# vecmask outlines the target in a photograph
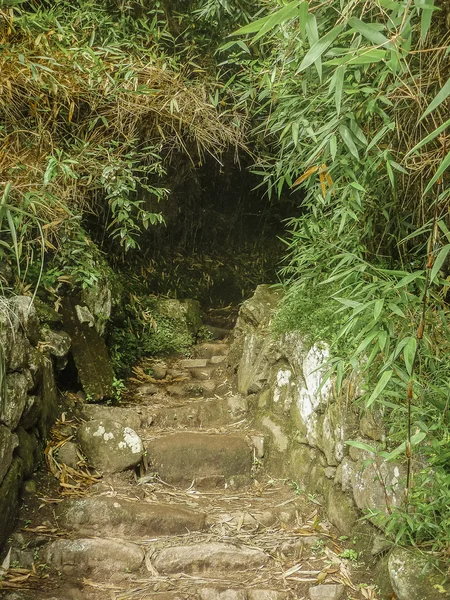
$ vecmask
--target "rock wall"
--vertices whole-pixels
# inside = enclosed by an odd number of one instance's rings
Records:
[[[47,434],[56,416],[58,402],[54,374],[54,365],[66,355],[70,346],[70,340],[64,332],[53,331],[46,327],[42,329],[34,307],[29,297],[16,297],[8,300],[1,299],[0,308],[0,506],[0,549],[14,527],[22,484],[31,476],[42,457]]]
[[[392,546],[384,537],[382,532],[366,520],[361,521],[362,512],[375,509],[386,511],[401,504],[406,470],[401,463],[382,461],[367,450],[345,444],[349,439],[373,447],[384,440],[385,430],[381,414],[365,412],[357,406],[358,381],[347,381],[338,396],[333,380],[323,378],[330,351],[326,344],[307,345],[300,331],[274,337],[269,326],[281,296],[267,286],[259,286],[253,297],[242,305],[237,322],[229,360],[236,373],[239,392],[247,398],[251,418],[256,427],[266,433],[264,443],[264,466],[272,476],[291,479],[304,492],[315,495],[324,508],[329,520],[345,535],[351,536],[359,555],[374,572],[379,591],[379,597],[386,600],[395,597],[401,600],[436,600],[450,597],[450,584],[445,574],[449,565],[441,562],[438,569],[430,566],[435,557],[427,557],[423,552]]]
[[[110,389],[113,377],[105,344],[94,326],[95,322],[92,316],[92,328],[86,327],[90,336],[89,341],[105,355],[109,380],[105,382],[104,372],[99,369],[99,351],[93,361],[92,356],[85,351],[86,331],[77,331],[84,326],[83,316],[91,314],[85,302],[78,300],[75,307],[80,314],[70,334],[62,316],[38,300],[34,304],[29,297],[19,296],[8,299],[0,297],[0,550],[14,527],[24,483],[30,478],[43,459],[47,436],[57,416],[58,410],[58,394],[54,375],[66,366],[70,350],[79,371],[79,378],[82,388],[100,390],[95,397],[101,398],[102,384],[105,389]],[[86,362],[95,364],[94,372],[85,373],[79,367]]]
[[[361,509],[379,509],[384,511],[401,503],[402,493],[403,465],[381,462],[368,452],[345,444],[349,440],[357,440],[373,446],[384,438],[383,422],[374,414],[360,412],[355,401],[358,391],[357,382],[348,381],[343,392],[338,397],[332,379],[324,380],[324,365],[331,355],[326,344],[306,345],[302,333],[294,332],[274,338],[270,331],[270,323],[280,296],[268,286],[259,286],[254,296],[242,305],[236,328],[231,354],[231,362],[237,373],[237,384],[240,393],[248,397],[256,425],[267,433],[268,443],[264,463],[274,476],[290,478],[308,493],[321,495],[330,520],[345,534],[355,535],[357,529],[362,536],[374,536],[374,528],[360,525]],[[362,545],[367,548],[369,542],[366,538]]]

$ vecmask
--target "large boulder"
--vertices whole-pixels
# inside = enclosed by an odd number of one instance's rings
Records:
[[[132,429],[112,420],[104,419],[85,422],[80,428],[78,434],[81,448],[91,466],[103,472],[108,473],[120,472],[135,466],[141,461],[144,450],[141,438]]]
[[[392,586],[399,600],[444,600],[444,598],[450,598],[450,585],[445,575],[445,568],[449,566],[444,564],[442,570],[434,567],[431,563],[431,559],[418,551],[408,550],[399,547],[393,549],[389,556],[388,563],[389,574]]]

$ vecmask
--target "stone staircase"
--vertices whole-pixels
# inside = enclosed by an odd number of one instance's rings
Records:
[[[127,395],[126,407],[113,407],[84,404],[80,410],[86,422],[61,418],[54,459],[69,477],[56,494],[54,479],[45,476],[37,483],[39,500],[34,508],[24,509],[22,519],[27,518],[26,526],[13,534],[10,560],[21,580],[0,592],[0,597],[10,600],[188,600],[326,600],[375,598],[364,593],[364,586],[355,585],[349,561],[342,557],[344,547],[322,515],[317,500],[298,495],[289,482],[274,480],[264,470],[264,436],[253,428],[247,417],[247,400],[234,392],[231,374],[227,372],[227,342],[197,345],[191,359],[172,359],[166,363],[156,362],[148,379],[134,385]],[[124,429],[123,451],[135,452],[139,463],[134,469],[115,469],[115,453],[103,452],[103,476],[81,490],[77,484],[76,471],[89,472],[75,443],[90,423],[91,441],[84,439],[83,453],[90,456],[91,467],[95,467],[94,442],[109,443],[109,420]],[[75,458],[68,458],[71,445]]]

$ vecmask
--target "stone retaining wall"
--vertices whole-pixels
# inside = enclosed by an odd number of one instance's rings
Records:
[[[0,549],[14,527],[19,505],[19,498],[23,482],[30,477],[41,460],[48,432],[56,417],[58,401],[54,375],[54,363],[66,355],[70,346],[70,340],[64,332],[59,333],[48,329],[42,331],[35,309],[29,297],[16,297],[8,300],[2,299],[0,305],[0,356],[2,364],[0,373]]]
[[[0,296],[0,551],[14,527],[24,484],[30,478],[43,459],[47,436],[57,416],[58,410],[58,394],[54,375],[66,366],[68,354],[73,342],[102,345],[111,381],[113,376],[105,345],[96,328],[99,306],[97,301],[97,312],[92,316],[86,301],[78,301],[85,314],[91,315],[92,327],[80,333],[78,342],[63,329],[63,316],[37,300],[34,304],[30,297],[18,296],[7,299]],[[91,386],[98,388],[97,375],[93,374],[89,380],[83,381],[80,375],[81,386],[86,390]],[[111,306],[109,301],[106,314],[104,308],[101,314],[104,322],[109,316]],[[73,347],[75,363],[79,359]],[[82,346],[79,355],[86,354]],[[96,357],[96,372],[99,361]],[[84,325],[80,320],[78,327]]]
[[[306,345],[302,333],[294,332],[274,338],[270,331],[270,323],[280,296],[268,286],[259,286],[252,298],[243,304],[237,322],[230,360],[237,373],[237,384],[240,393],[248,397],[256,426],[267,433],[268,443],[265,458],[265,467],[275,476],[290,478],[308,493],[321,495],[330,520],[345,534],[355,534],[355,529],[359,529],[363,535],[374,535],[374,528],[362,527],[357,523],[363,509],[387,510],[387,506],[397,506],[402,500],[404,467],[399,464],[375,461],[370,464],[371,453],[346,445],[347,440],[358,440],[373,446],[384,438],[383,422],[373,414],[361,412],[355,401],[357,394],[357,382],[347,382],[343,393],[338,397],[331,379],[323,383],[324,364],[329,358],[329,349],[326,344]]]

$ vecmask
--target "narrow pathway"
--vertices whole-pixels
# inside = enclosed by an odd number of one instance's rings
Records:
[[[247,417],[247,400],[234,393],[231,375],[226,370],[227,342],[198,344],[191,359],[173,359],[164,363],[154,361],[135,370],[134,382],[120,407],[83,404],[81,410],[84,420],[64,414],[55,427],[46,460],[56,478],[48,475],[37,481],[37,493],[31,484],[21,519],[22,527],[13,536],[1,598],[12,600],[289,600],[376,599],[373,589],[357,583],[369,579],[363,568],[351,562],[352,554],[326,521],[317,500],[297,494],[295,483],[271,479],[264,469],[264,436],[253,428]],[[137,431],[147,451],[138,468],[101,476],[90,468],[73,442],[80,438],[82,426],[107,418]]]

